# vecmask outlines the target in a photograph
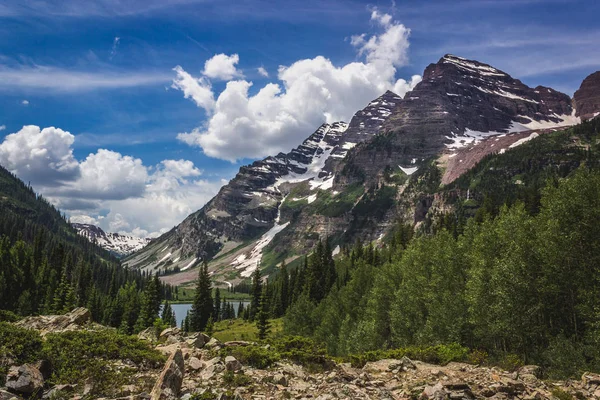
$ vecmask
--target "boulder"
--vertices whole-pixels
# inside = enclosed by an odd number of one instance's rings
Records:
[[[227,371],[237,371],[241,369],[242,365],[235,357],[231,356],[227,356],[225,359],[225,364]]]
[[[177,349],[168,359],[150,395],[151,400],[173,400],[177,399],[182,385],[185,367],[183,356],[181,349]]]
[[[210,337],[207,335],[203,333],[198,333],[191,336],[189,336],[185,338],[185,342],[189,345],[196,348],[201,349],[210,341]]]
[[[205,366],[200,375],[202,380],[209,380],[213,378],[216,374],[221,372],[226,369],[220,357],[216,357],[205,362]]]
[[[158,337],[159,342],[170,344],[174,344],[182,341],[181,330],[178,328],[167,328],[160,333],[159,338]]]
[[[149,327],[138,333],[137,337],[141,340],[145,340],[151,342],[155,342],[159,339],[156,333],[156,329],[153,327]]]
[[[237,347],[241,346],[243,347],[248,346],[253,344],[253,343],[246,341],[229,341],[223,343],[223,346],[228,347]]]
[[[584,386],[588,387],[592,386],[596,386],[600,385],[600,375],[592,373],[587,372],[582,375],[582,379],[581,379]]]
[[[15,323],[15,325],[28,329],[32,329],[40,331],[40,334],[44,336],[47,333],[82,329],[91,322],[91,314],[89,310],[85,308],[79,307],[68,313],[63,315],[35,316],[27,317]]]
[[[188,364],[189,368],[195,371],[199,370],[203,368],[204,364],[201,360],[196,357],[190,357]]]
[[[74,393],[75,389],[75,385],[65,384],[57,385],[53,387],[44,394],[42,398],[43,400],[70,397],[67,395]]]
[[[204,345],[209,349],[215,349],[220,348],[221,344],[220,343],[217,339],[213,337]]]
[[[19,400],[19,397],[11,393],[4,390],[0,389],[0,400]]]
[[[279,385],[283,386],[287,386],[288,384],[288,382],[286,378],[283,374],[279,373],[277,373],[273,375],[272,380],[273,383]]]
[[[42,374],[38,369],[31,365],[26,364],[21,366],[14,366],[10,368],[6,378],[6,387],[10,392],[27,397],[43,394],[42,393],[44,382]]]

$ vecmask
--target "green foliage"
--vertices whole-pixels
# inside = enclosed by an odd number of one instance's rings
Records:
[[[33,362],[39,359],[42,348],[42,340],[40,335],[35,331],[17,327],[7,322],[0,322],[0,359],[7,357],[12,359],[15,363],[19,365],[24,363]],[[3,381],[7,371],[0,363],[0,385],[4,383]]]
[[[375,350],[366,352],[359,354],[354,354],[346,357],[345,360],[351,363],[354,367],[361,368],[368,362],[372,362],[384,359],[400,359],[404,357],[425,362],[444,365],[450,362],[463,362],[468,359],[469,349],[455,343],[445,345],[441,345],[421,347],[413,346],[403,348],[399,348],[387,350]]]
[[[202,331],[205,329],[206,325],[213,314],[212,285],[210,275],[208,271],[208,265],[205,261],[199,270],[198,278],[196,282],[196,292],[189,317],[189,323],[191,331]]]
[[[278,351],[281,358],[289,360],[293,362],[304,366],[312,370],[321,370],[329,368],[332,364],[324,348],[308,338],[297,336],[286,336],[272,341],[273,347]]]
[[[232,355],[242,363],[242,364],[247,365],[260,369],[265,369],[271,366],[281,358],[277,352],[271,349],[256,345],[227,347],[221,350],[221,355],[224,357],[228,355]]]
[[[133,370],[126,368],[115,368],[111,363],[120,360],[130,360],[134,363],[150,367],[157,368],[165,361],[165,357],[159,352],[150,348],[148,344],[133,337],[120,334],[113,330],[104,330],[100,331],[74,331],[48,334],[42,348],[43,358],[49,361],[53,371],[50,380],[51,384],[93,382],[93,394],[108,394],[114,389],[125,383],[131,376]]]
[[[223,377],[223,381],[225,385],[232,387],[238,387],[247,386],[252,383],[252,379],[245,375],[243,371],[236,372],[230,371],[226,371]]]
[[[6,310],[0,310],[0,322],[15,322],[19,320],[19,316],[13,312]]]
[[[574,398],[571,394],[567,392],[562,389],[557,387],[552,389],[551,394],[558,400],[573,400]]]

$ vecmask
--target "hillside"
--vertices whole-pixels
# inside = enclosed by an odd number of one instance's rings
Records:
[[[125,270],[113,255],[80,235],[52,205],[4,168],[0,168],[0,309],[24,316],[45,313],[60,313],[68,311],[77,306],[90,307],[92,320],[120,328],[126,332],[132,331],[143,308],[140,299],[144,290],[153,287],[162,296],[170,296],[170,289],[155,282],[152,286],[142,272]],[[140,324],[145,325],[147,321],[141,319]]]
[[[191,281],[195,276],[194,268],[202,260],[207,260],[217,282],[235,283],[249,276],[258,265],[268,273],[280,261],[292,262],[312,248],[320,238],[328,237],[333,248],[350,244],[357,240],[379,240],[387,234],[398,219],[414,224],[423,220],[433,202],[426,195],[421,203],[406,189],[412,177],[428,170],[433,160],[439,159],[442,178],[437,184],[447,185],[474,166],[486,155],[515,146],[534,136],[576,123],[580,120],[569,96],[542,86],[531,88],[506,73],[486,64],[449,55],[426,67],[423,80],[403,99],[388,91],[354,115],[350,123],[324,124],[300,146],[289,153],[267,158],[244,167],[209,203],[172,230],[123,261],[130,267],[167,274],[165,281],[179,284]],[[594,110],[593,96],[588,95],[595,82],[588,80],[576,104]],[[499,140],[496,147],[485,138]],[[437,187],[424,193],[432,196]]]

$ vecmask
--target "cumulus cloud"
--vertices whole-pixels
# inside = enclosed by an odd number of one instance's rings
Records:
[[[56,127],[48,127],[41,130],[38,126],[30,125],[23,127],[20,131],[8,135],[0,145],[0,163],[6,168],[15,173],[24,181],[47,186],[56,186],[64,182],[71,181],[78,178],[80,174],[79,164],[73,154],[72,145],[75,139],[72,134]]]
[[[387,14],[374,10],[371,18],[379,32],[371,35],[363,34],[351,37],[351,44],[365,60],[337,66],[324,56],[300,60],[288,66],[281,66],[277,72],[278,83],[268,83],[253,94],[248,93],[253,83],[242,79],[230,80],[214,102],[198,101],[196,94],[202,90],[207,93],[200,99],[215,99],[207,77],[194,78],[180,67],[176,67],[177,76],[172,87],[182,90],[185,98],[190,98],[208,114],[209,118],[204,125],[186,133],[180,133],[177,139],[189,145],[201,147],[205,154],[232,162],[245,158],[258,158],[288,150],[303,140],[323,122],[348,121],[354,113],[387,90],[391,90],[402,96],[421,80],[419,76],[414,76],[410,80],[396,79],[397,68],[407,64],[410,30]]]
[[[25,126],[20,131],[8,135],[0,145],[0,163],[25,181],[30,181],[35,189],[68,214],[73,222],[88,223],[100,226],[107,231],[125,233],[142,236],[157,236],[179,223],[191,213],[197,210],[216,194],[223,182],[202,179],[202,171],[196,167],[192,161],[166,159],[154,166],[145,166],[140,159],[101,148],[80,161],[74,158],[72,148],[75,138],[71,133],[52,127],[41,129],[36,126]]]
[[[0,125],[0,131],[2,131],[6,129],[6,126],[4,125]]]
[[[269,77],[269,73],[268,72],[265,68],[261,66],[262,67],[257,68],[258,73],[262,76],[268,78]]]
[[[238,54],[233,54],[230,56],[222,53],[214,56],[205,62],[203,73],[206,77],[215,79],[230,80],[234,78],[243,77],[241,71],[237,70],[236,66],[239,62],[239,58]]]
[[[21,104],[25,106],[29,105],[29,101],[27,100],[22,100]]]
[[[176,72],[177,76],[173,81],[172,88],[180,90],[184,93],[184,97],[192,99],[198,107],[204,108],[207,112],[212,112],[215,103],[214,96],[210,83],[205,77],[195,78],[185,71],[180,66],[176,66],[173,70]]]

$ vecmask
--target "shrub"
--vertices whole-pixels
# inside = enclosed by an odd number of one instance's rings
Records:
[[[40,335],[35,331],[18,327],[6,322],[0,322],[0,386],[4,385],[5,376],[7,372],[7,368],[1,360],[5,357],[11,359],[14,363],[19,364],[36,361],[40,356],[42,345],[42,341]]]
[[[513,372],[517,370],[525,364],[519,355],[508,353],[502,355],[498,360],[497,365],[501,368],[509,372]]]
[[[317,344],[312,340],[308,338],[297,336],[285,336],[273,342],[273,346],[277,349],[282,359],[286,359],[304,366],[313,371],[328,369],[333,364],[327,356],[325,348]]]
[[[259,369],[264,369],[269,367],[280,359],[280,355],[276,352],[270,349],[255,345],[246,346],[227,347],[221,350],[221,356],[233,355],[237,359],[243,364],[246,364]]]
[[[130,368],[113,368],[113,362],[119,360],[129,361],[148,367],[158,367],[164,362],[165,358],[161,353],[152,349],[145,343],[134,337],[120,334],[113,330],[104,330],[102,331],[76,331],[48,334],[43,345],[43,355],[50,363],[52,367],[52,375],[49,381],[54,384],[69,383],[82,383],[89,380],[93,383],[92,394],[105,394],[127,382],[134,371]]]
[[[0,310],[0,322],[15,322],[19,320],[19,316],[13,312],[12,311],[4,310]]]
[[[428,347],[410,347],[387,350],[380,350],[370,351],[360,354],[351,355],[344,360],[349,362],[355,367],[362,367],[368,362],[372,362],[384,359],[400,359],[405,356],[411,359],[434,364],[439,364],[444,365],[453,361],[466,361],[469,353],[468,349],[457,344],[453,344],[432,346]]]
[[[237,373],[230,371],[226,371],[223,377],[223,381],[226,385],[234,387],[247,386],[252,383],[252,379],[244,374],[242,370]]]

